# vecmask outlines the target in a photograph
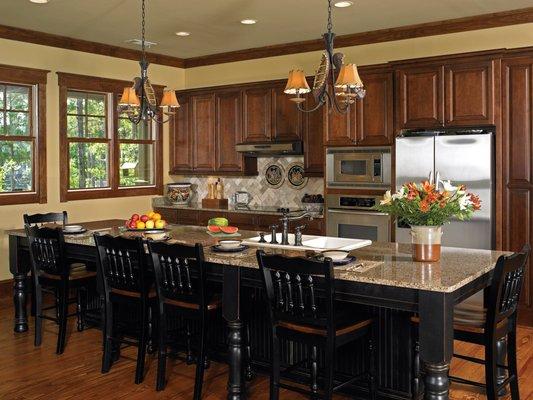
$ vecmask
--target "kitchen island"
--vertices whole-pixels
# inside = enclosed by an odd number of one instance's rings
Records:
[[[392,243],[375,243],[370,246],[351,252],[359,259],[355,263],[335,269],[337,300],[359,304],[375,314],[379,322],[377,332],[378,359],[377,363],[379,395],[386,398],[409,398],[411,394],[411,341],[409,317],[412,313],[418,313],[420,318],[419,333],[420,355],[425,365],[425,398],[430,399],[447,399],[449,386],[448,372],[453,350],[453,305],[488,286],[497,259],[503,252],[467,249],[442,248],[442,260],[438,264],[412,262],[410,246]],[[251,332],[252,348],[258,359],[257,364],[267,366],[269,349],[263,310],[255,310],[251,315],[243,312],[244,306],[261,307],[261,281],[253,247],[241,253],[223,254],[213,252],[210,247],[218,240],[206,233],[203,227],[171,226],[171,240],[187,243],[200,243],[204,245],[208,271],[208,279],[221,284],[223,292],[222,314],[227,325],[226,329],[228,361],[230,365],[228,383],[228,400],[245,399],[243,321],[248,318]],[[27,331],[26,293],[29,264],[26,239],[23,230],[8,231],[10,243],[10,269],[14,277],[15,332]],[[121,233],[118,227],[124,225],[122,220],[83,223],[90,231],[86,235],[66,236],[68,256],[94,266],[96,258],[92,231],[117,235]],[[354,348],[352,353],[344,350],[340,368],[347,373],[356,371],[362,360],[357,358],[363,353]],[[290,255],[305,255],[303,251],[269,250]],[[256,231],[242,231],[241,238],[256,236]]]

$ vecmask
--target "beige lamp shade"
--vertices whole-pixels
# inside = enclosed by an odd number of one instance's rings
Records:
[[[124,90],[119,102],[119,105],[124,106],[140,106],[140,101],[138,97],[135,92],[135,89],[132,87],[125,87]]]
[[[175,91],[173,90],[164,90],[163,95],[163,97],[161,101],[160,107],[165,107],[176,108],[180,107],[180,105],[176,97]]]
[[[363,87],[363,83],[359,75],[356,64],[347,64],[342,66],[336,81],[335,87],[344,89],[348,89],[359,88]]]
[[[288,80],[286,87],[284,91],[285,94],[302,94],[309,93],[310,89],[308,84],[303,70],[290,70]]]

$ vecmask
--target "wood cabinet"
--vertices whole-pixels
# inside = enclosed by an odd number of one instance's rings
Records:
[[[353,146],[356,142],[354,118],[354,108],[353,104],[346,113],[340,113],[335,110],[327,110],[327,114],[324,138],[324,144],[330,146]]]
[[[444,70],[445,88],[445,124],[452,126],[463,126],[488,125],[494,123],[494,60],[482,61],[459,63],[446,65]]]
[[[216,138],[215,142],[216,148],[216,153],[215,157],[216,165],[216,171],[221,172],[238,172],[242,170],[243,164],[243,156],[235,151],[235,145],[243,141],[242,128],[242,95],[240,91],[221,92],[215,95],[216,113]]]
[[[533,162],[533,91],[533,54],[527,57],[512,58],[502,60],[502,98],[503,174],[503,222],[503,250],[518,251],[524,244],[529,243],[533,245]],[[531,270],[531,258],[530,258],[521,298],[521,311],[525,311],[524,315],[529,315],[530,321],[533,315],[533,276]]]
[[[415,128],[429,128],[491,125],[495,123],[494,114],[494,84],[495,62],[491,58],[474,58],[454,59],[439,64],[419,65],[412,64],[397,69],[396,74],[397,85],[396,90],[397,114],[397,121],[398,129]]]
[[[443,96],[444,84],[443,80],[444,70],[442,65],[414,66],[397,70],[396,74],[398,91],[397,92],[397,119],[400,129],[409,128],[420,128],[441,127],[444,122],[444,109],[443,104],[444,100]]]
[[[323,143],[324,142],[325,120],[327,117],[327,107],[324,107],[311,113],[303,113],[303,129],[304,167],[306,176],[324,176],[325,151]],[[313,108],[316,104],[313,96],[311,93],[307,95],[306,107]]]
[[[393,73],[389,71],[381,72],[365,72],[361,71],[361,77],[364,83],[366,91],[366,96],[362,99],[356,101],[354,112],[354,116],[355,134],[357,145],[365,146],[382,145],[392,145],[394,135],[393,118]]]
[[[284,93],[285,84],[277,84],[272,90],[272,128],[271,137],[278,141],[294,140],[298,140],[302,138],[302,134],[304,113],[300,112],[293,101],[290,101],[290,97]]]
[[[191,133],[189,125],[190,117],[190,100],[189,96],[180,95],[178,99],[180,106],[175,112],[174,116],[170,120],[169,128],[170,132],[170,139],[169,143],[170,151],[170,171],[175,174],[191,172],[193,168],[193,151]]]
[[[272,137],[272,91],[270,87],[263,87],[259,88],[251,88],[243,90],[244,112],[244,142],[259,142],[270,141]]]
[[[193,171],[203,173],[201,172],[209,173],[214,172],[215,168],[215,99],[213,94],[206,94],[208,95],[191,96],[191,127],[193,147]]]

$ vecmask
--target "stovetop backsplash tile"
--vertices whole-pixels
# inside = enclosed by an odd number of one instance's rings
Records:
[[[294,157],[264,158],[258,158],[258,176],[248,177],[220,177],[224,185],[224,195],[231,200],[232,195],[237,191],[246,191],[250,193],[252,198],[249,206],[270,206],[301,207],[301,199],[305,193],[312,194],[324,194],[324,182],[323,178],[317,177],[309,177],[307,185],[300,189],[295,189],[290,186],[287,179],[287,173],[289,165],[295,162],[299,162],[303,163],[303,157]],[[194,193],[191,202],[200,202],[207,194],[207,183],[215,181],[218,176],[214,175],[210,177],[188,176],[180,176],[172,175],[173,182],[190,182]],[[274,163],[282,166],[285,172],[285,180],[282,186],[276,189],[269,186],[265,179],[264,172],[267,166]]]

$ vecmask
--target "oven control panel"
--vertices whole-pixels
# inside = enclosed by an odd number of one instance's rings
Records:
[[[382,196],[364,195],[356,195],[334,194],[327,194],[326,199],[327,207],[335,209],[362,210],[373,211],[371,210],[382,198]]]

